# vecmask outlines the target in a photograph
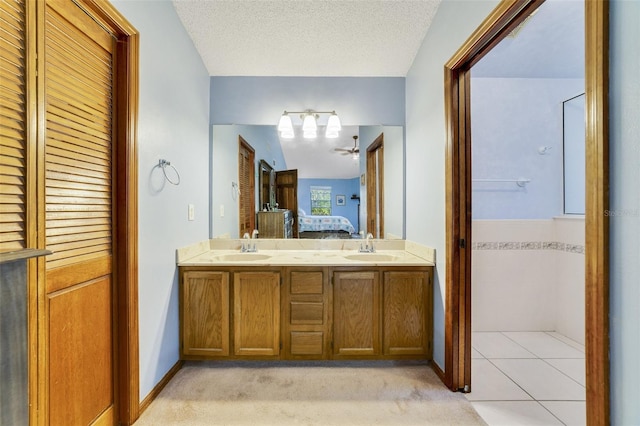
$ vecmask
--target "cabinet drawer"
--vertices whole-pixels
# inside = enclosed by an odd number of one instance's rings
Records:
[[[320,302],[298,302],[294,301],[290,303],[290,321],[291,325],[308,325],[312,324],[317,325],[322,325],[324,316],[324,303]]]
[[[308,355],[323,355],[323,351],[324,333],[320,331],[305,332],[293,331],[290,336],[291,345],[290,350],[291,355],[297,356]]]
[[[319,271],[317,272],[291,272],[291,288],[290,292],[293,295],[323,294],[323,273]]]

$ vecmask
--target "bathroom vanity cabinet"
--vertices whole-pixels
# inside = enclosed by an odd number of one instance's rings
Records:
[[[429,271],[413,270],[391,270],[381,268],[377,270],[334,272],[333,303],[334,318],[333,331],[333,358],[349,358],[369,356],[380,358],[399,358],[415,356],[422,358],[431,355],[432,305],[431,276]]]
[[[180,349],[182,359],[296,359],[317,360],[340,359],[432,359],[432,266],[269,266],[213,266],[180,266]]]
[[[181,273],[180,300],[181,353],[184,359],[204,359],[233,356],[246,357],[278,357],[280,347],[280,275],[278,271],[255,271],[208,270],[199,268],[195,270],[186,270]]]

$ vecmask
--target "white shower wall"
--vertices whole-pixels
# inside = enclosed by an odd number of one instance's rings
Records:
[[[472,331],[556,331],[584,345],[584,218],[580,216],[563,216],[547,220],[474,220],[472,242]]]

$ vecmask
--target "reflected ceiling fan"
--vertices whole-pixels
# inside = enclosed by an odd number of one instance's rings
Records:
[[[358,136],[356,135],[353,136],[354,142],[354,147],[352,148],[335,148],[335,151],[340,152],[343,154],[341,155],[346,155],[359,156],[359,149],[357,145],[357,142]]]

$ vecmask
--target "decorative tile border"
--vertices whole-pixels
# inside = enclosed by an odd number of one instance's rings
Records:
[[[557,242],[540,242],[538,241],[522,242],[504,241],[506,242],[476,242],[472,243],[472,249],[475,250],[556,250],[579,254],[584,254],[584,245],[580,245]]]

